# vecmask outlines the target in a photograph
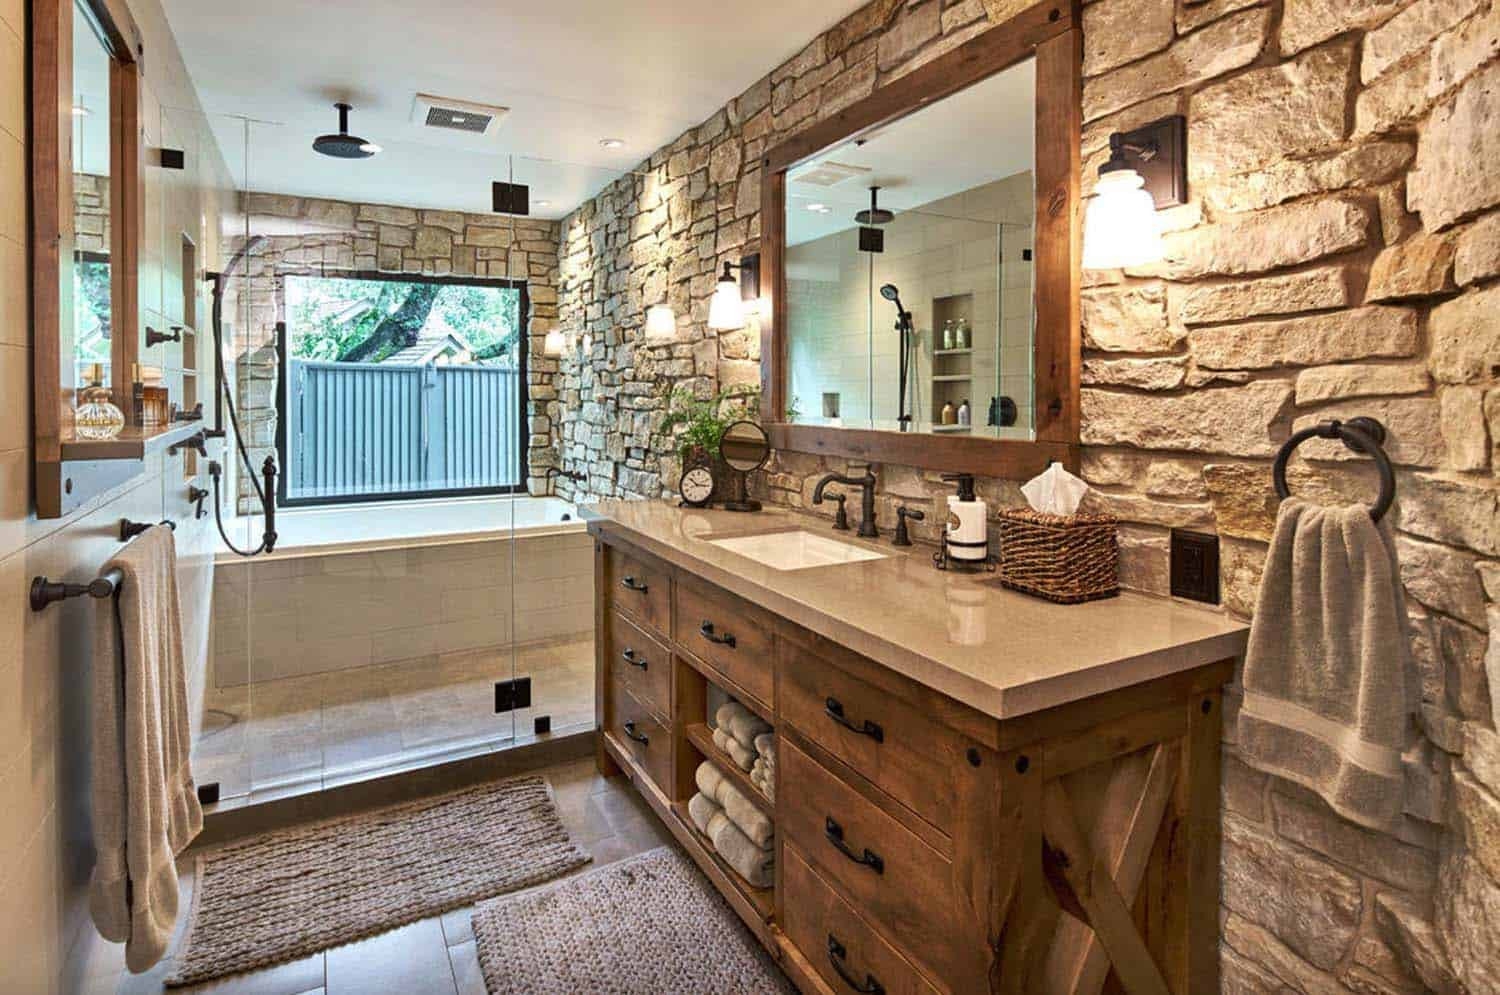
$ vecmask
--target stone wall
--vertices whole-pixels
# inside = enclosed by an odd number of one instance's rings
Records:
[[[269,234],[246,255],[246,266],[245,295],[226,303],[226,322],[237,327],[234,344],[243,424],[250,441],[254,466],[274,450],[276,422],[275,393],[277,374],[275,323],[285,319],[283,275],[336,275],[354,272],[406,273],[433,276],[466,276],[526,279],[531,312],[527,319],[531,441],[528,453],[528,486],[533,494],[548,493],[544,470],[556,460],[548,434],[551,364],[543,358],[543,339],[556,324],[558,222],[250,192],[243,195],[243,209],[251,219],[251,230]],[[257,511],[248,480],[240,479],[241,512]],[[244,241],[235,237],[232,249]]]
[[[1312,795],[1244,767],[1229,741],[1224,773],[1223,956],[1225,992],[1500,991],[1500,755],[1487,674],[1500,668],[1500,89],[1500,4],[1493,0],[1097,0],[1084,6],[1086,182],[1104,158],[1108,133],[1177,112],[1189,117],[1190,203],[1169,213],[1169,261],[1141,272],[1086,274],[1082,465],[1098,506],[1121,515],[1125,582],[1160,594],[1166,589],[1168,528],[1181,525],[1220,533],[1225,611],[1249,617],[1275,509],[1269,460],[1294,427],[1316,419],[1371,413],[1388,423],[1398,476],[1397,534],[1424,700],[1420,736],[1410,758],[1410,815],[1396,834],[1375,834],[1342,821]],[[592,336],[589,356],[560,369],[561,416],[552,422],[565,466],[587,473],[587,494],[657,497],[676,480],[669,442],[655,434],[668,387],[685,382],[705,391],[757,377],[756,328],[714,338],[704,322],[717,264],[751,249],[760,231],[758,157],[768,147],[987,27],[986,5],[1001,19],[1023,5],[999,0],[877,0],[839,24],[563,222],[559,314],[565,328]],[[1292,487],[1327,499],[1369,499],[1369,469],[1309,445]],[[766,479],[773,500],[798,507],[832,460],[779,453]],[[943,492],[931,473],[882,466],[882,520],[895,500],[936,501]],[[681,316],[676,343],[644,344],[644,308],[666,298]],[[1015,482],[985,480],[981,490],[996,503],[1018,500]]]

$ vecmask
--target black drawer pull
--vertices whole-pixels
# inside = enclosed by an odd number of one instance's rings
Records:
[[[643,745],[649,745],[649,736],[636,732],[635,722],[632,720],[624,722],[623,727],[624,731],[628,738]]]
[[[627,648],[620,653],[622,658],[626,663],[644,670],[648,669],[648,661],[643,657],[638,656],[636,652],[632,648]]]
[[[849,970],[846,965],[847,952],[843,944],[839,942],[833,934],[829,934],[827,940],[827,951],[831,966],[850,989],[864,995],[884,995],[885,989],[875,977],[867,973],[864,981],[860,982]]]
[[[732,648],[736,648],[736,638],[731,634],[717,635],[713,623],[705,619],[700,626],[700,635],[711,642]]]
[[[858,854],[845,842],[843,827],[831,817],[825,817],[825,834],[827,841],[854,863],[867,866],[878,874],[883,874],[884,864],[883,858],[869,849],[864,847],[862,854]]]
[[[648,590],[648,585],[643,582],[637,581],[633,575],[627,575],[621,579],[622,586],[630,590],[645,594]]]
[[[838,724],[858,734],[867,736],[879,743],[883,743],[883,729],[879,724],[867,719],[857,726],[846,718],[842,704],[836,699],[828,696],[825,700],[825,715]]]

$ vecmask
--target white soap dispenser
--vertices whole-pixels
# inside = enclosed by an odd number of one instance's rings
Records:
[[[945,550],[949,559],[974,564],[987,561],[988,554],[987,504],[976,496],[974,475],[965,473],[943,475],[943,480],[957,484],[957,494],[947,497],[948,515],[944,533]]]

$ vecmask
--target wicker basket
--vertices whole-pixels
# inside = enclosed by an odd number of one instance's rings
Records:
[[[1065,605],[1111,597],[1119,594],[1118,571],[1117,520],[1113,516],[1080,514],[1067,517],[1045,514],[1028,509],[1000,510],[1001,580],[1003,586]]]

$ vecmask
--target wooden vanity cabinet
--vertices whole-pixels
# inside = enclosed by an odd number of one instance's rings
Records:
[[[801,990],[829,995],[874,990],[896,995],[1117,992],[1197,995],[1218,990],[1218,917],[1220,688],[1233,671],[1227,660],[1008,720],[992,718],[619,539],[596,532],[599,764],[606,773],[623,772]],[[775,801],[754,796],[776,820],[776,882],[771,889],[753,889],[717,857],[686,814],[699,762],[715,762],[747,792],[756,789],[713,745],[707,722],[712,685],[737,698],[776,727],[778,780]]]

